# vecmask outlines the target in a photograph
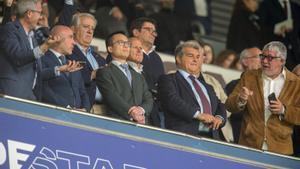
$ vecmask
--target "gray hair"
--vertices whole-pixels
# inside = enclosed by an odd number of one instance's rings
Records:
[[[249,55],[249,49],[251,48],[247,48],[243,50],[242,50],[240,54],[240,62]]]
[[[183,49],[187,47],[189,47],[199,50],[201,49],[202,51],[203,49],[199,43],[195,40],[188,40],[190,41],[186,41],[181,43],[176,46],[175,51],[175,57],[180,56],[178,57],[182,57],[184,53],[183,54]]]
[[[25,13],[29,10],[36,10],[36,4],[39,2],[41,2],[41,0],[18,0],[17,5],[17,16],[20,16],[18,17],[24,16]]]
[[[272,51],[276,51],[283,60],[286,60],[287,56],[287,49],[285,45],[281,42],[277,41],[274,41],[270,42],[264,46],[263,51],[271,50]]]
[[[92,19],[92,21],[93,19],[95,23],[95,27],[97,25],[97,21],[93,15],[88,13],[80,13],[73,15],[72,22],[71,21],[71,26],[75,26],[76,27],[80,25],[81,23],[80,24],[80,19],[83,17],[87,17]]]

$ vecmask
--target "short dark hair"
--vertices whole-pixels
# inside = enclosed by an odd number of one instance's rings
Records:
[[[151,23],[156,27],[157,27],[157,23],[156,20],[152,19],[154,18],[141,17],[139,18],[138,18],[132,21],[130,27],[130,36],[133,36],[133,30],[136,29],[141,30],[142,27],[145,22],[149,22]]]
[[[114,32],[108,35],[105,40],[106,49],[109,54],[108,47],[113,45],[111,44],[113,43],[112,40],[113,36],[117,34],[124,34],[122,35],[126,36],[125,32],[121,31],[118,31]]]

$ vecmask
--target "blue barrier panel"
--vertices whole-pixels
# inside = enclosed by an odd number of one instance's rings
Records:
[[[110,169],[115,168],[119,169],[123,168],[130,169],[182,169],[205,168],[274,168],[299,168],[300,164],[299,159],[287,157],[232,145],[206,139],[203,139],[177,133],[169,132],[118,120],[90,115],[83,113],[69,112],[41,105],[36,105],[26,102],[0,98],[0,169],[15,169],[24,168],[37,169],[41,168],[58,169]]]

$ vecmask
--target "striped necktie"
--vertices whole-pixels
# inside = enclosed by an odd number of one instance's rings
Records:
[[[203,106],[203,113],[205,113],[212,114],[211,110],[211,106],[208,100],[205,95],[200,86],[196,81],[194,76],[190,75],[189,76],[189,77],[192,81],[192,83],[201,100],[201,102]]]

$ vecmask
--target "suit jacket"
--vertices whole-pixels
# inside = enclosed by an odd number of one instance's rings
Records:
[[[176,73],[166,75],[162,75],[159,80],[158,87],[158,93],[162,108],[165,114],[165,122],[166,128],[190,134],[194,135],[198,135],[199,120],[197,120],[193,117],[197,110],[200,110],[200,108],[192,89],[188,83],[181,74],[177,71]],[[225,121],[226,119],[226,113],[224,104],[218,99],[212,87],[204,82],[200,80],[207,90],[211,103],[211,108],[213,116],[218,115],[222,116]],[[219,130],[212,131],[213,138],[220,139],[218,134]]]
[[[230,122],[232,126],[232,128],[234,139],[234,143],[238,143],[240,135],[240,130],[242,122],[243,116],[243,111],[242,111],[238,113],[232,113],[229,119]],[[227,95],[229,96],[231,94],[238,83],[240,79],[235,79],[237,80],[233,80],[226,85],[225,90]]]
[[[300,27],[299,21],[300,19],[300,6],[290,1],[292,15],[293,23],[293,29],[291,32],[287,33],[285,37],[282,37],[277,35],[273,33],[274,31],[275,24],[276,24],[283,21],[287,19],[284,13],[284,11],[278,0],[264,0],[260,5],[260,7],[258,13],[261,19],[261,24],[262,32],[264,43],[265,44],[271,41],[280,41],[284,43],[287,47],[288,51],[288,55],[286,63],[287,69],[292,70],[294,66],[300,63],[300,60],[298,56],[300,55],[300,35],[299,37]]]
[[[300,125],[300,79],[296,76],[287,70],[286,71],[286,79],[282,90],[281,91],[278,99],[284,104],[285,108],[285,114],[283,120],[279,119],[278,115],[271,115],[267,122],[267,126],[265,126],[264,117],[264,101],[263,90],[262,69],[246,72],[244,74],[232,93],[231,93],[226,102],[226,107],[229,111],[233,113],[241,111],[237,104],[238,95],[242,87],[245,86],[249,89],[253,91],[253,95],[249,98],[245,107],[243,119],[239,141],[240,144],[254,148],[261,149],[265,136],[268,147],[268,151],[285,154],[292,154],[293,152],[292,139],[291,134],[292,136],[293,125]]]
[[[8,23],[1,28],[0,35],[0,91],[1,93],[21,98],[34,100],[36,99],[32,91],[35,74],[35,67],[36,69],[35,59],[33,51],[30,46],[28,38],[23,27],[18,20],[16,21]]]
[[[47,51],[42,59],[43,69],[41,72],[41,76],[43,80],[43,88],[42,101],[48,103],[65,107],[70,106],[76,108],[84,108],[89,111],[90,109],[90,105],[88,96],[84,87],[83,81],[81,75],[79,71],[69,73],[68,76],[66,73],[62,73],[58,76],[55,75],[54,70],[54,66],[60,66],[61,64],[58,59],[51,51]]]
[[[255,47],[261,48],[263,44],[262,45],[261,31],[259,23],[260,22],[259,18],[256,14],[251,12],[246,9],[246,7],[242,7],[239,9],[234,9],[230,22],[229,28],[228,29],[226,47],[228,49],[234,50],[235,52],[239,53],[246,48]]]
[[[98,70],[96,80],[97,85],[101,92],[104,100],[104,104],[108,107],[107,115],[121,119],[130,120],[130,115],[129,117],[128,110],[133,106],[140,106],[144,108],[146,114],[149,114],[152,108],[153,102],[152,96],[148,89],[148,87],[144,78],[142,75],[136,72],[130,67],[130,71],[132,76],[132,85],[131,87],[127,78],[121,70],[114,64],[110,63],[107,67]]]
[[[96,87],[96,82],[95,80],[91,80],[91,73],[93,70],[92,66],[85,55],[82,52],[77,45],[75,45],[72,53],[69,57],[70,60],[85,61],[86,61],[86,65],[80,70],[82,77],[84,81],[84,85],[88,94],[89,98],[90,104],[93,105],[95,101]],[[98,55],[96,52],[92,51],[92,54],[96,60],[99,66],[100,67],[101,67],[105,66],[106,62],[105,59]]]

